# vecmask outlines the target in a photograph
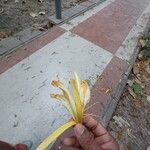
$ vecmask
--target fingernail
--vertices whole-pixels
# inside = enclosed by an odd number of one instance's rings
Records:
[[[79,124],[77,125],[76,125],[74,129],[76,136],[81,136],[85,130],[85,127],[83,125]]]

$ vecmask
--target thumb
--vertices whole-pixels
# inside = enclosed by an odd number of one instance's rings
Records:
[[[91,132],[84,126],[80,124],[79,124],[75,126],[74,131],[78,141],[83,149],[86,150],[91,150],[92,144],[94,140],[94,136],[92,132]]]

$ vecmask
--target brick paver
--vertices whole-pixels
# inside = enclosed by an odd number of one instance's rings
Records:
[[[109,6],[105,8],[77,26],[72,30],[72,32],[83,37],[88,40],[105,49],[111,52],[111,53],[115,53],[117,49],[121,46],[122,43],[125,39],[129,32],[135,24],[138,17],[140,16],[143,9],[139,8],[139,10],[137,4],[136,6],[136,1],[132,2],[128,0],[129,1],[116,0],[115,2],[110,4]],[[146,4],[143,6],[146,7]]]

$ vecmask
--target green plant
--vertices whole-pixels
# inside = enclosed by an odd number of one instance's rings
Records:
[[[143,48],[141,48],[143,56],[148,57],[150,57],[150,34],[145,34],[141,37],[140,41],[141,47]]]

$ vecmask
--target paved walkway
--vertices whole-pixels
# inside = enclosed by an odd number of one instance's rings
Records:
[[[107,0],[100,5],[73,19],[68,23],[55,27],[50,31],[41,37],[32,41],[19,49],[10,55],[0,60],[0,115],[0,140],[3,140],[14,143],[29,139],[33,140],[35,148],[46,137],[61,125],[67,121],[70,117],[60,103],[49,98],[49,94],[54,92],[54,89],[50,86],[50,82],[57,76],[67,84],[68,80],[74,71],[78,72],[83,79],[87,79],[89,81],[92,91],[91,104],[97,103],[95,104],[90,111],[95,114],[99,115],[104,124],[106,125],[109,119],[111,113],[115,107],[114,102],[114,94],[120,82],[126,73],[127,69],[130,65],[137,43],[137,36],[144,31],[150,15],[150,7],[149,0]],[[54,149],[59,149],[56,145]]]

